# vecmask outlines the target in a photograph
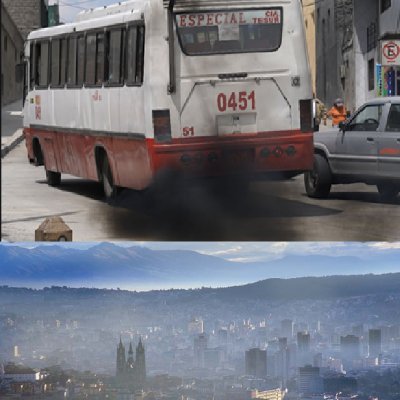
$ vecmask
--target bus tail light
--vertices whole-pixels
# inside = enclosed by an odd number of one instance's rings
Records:
[[[170,112],[169,108],[164,110],[153,110],[152,112],[154,132],[154,138],[156,142],[160,143],[171,142],[172,138],[171,133]]]
[[[300,115],[300,130],[303,132],[312,132],[313,130],[313,100],[311,99],[304,99],[299,101]]]

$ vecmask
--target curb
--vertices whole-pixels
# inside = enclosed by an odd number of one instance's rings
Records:
[[[1,153],[1,158],[3,158],[20,143],[24,140],[24,136],[23,131],[22,129],[18,129],[13,135],[4,145],[4,147],[2,144]]]

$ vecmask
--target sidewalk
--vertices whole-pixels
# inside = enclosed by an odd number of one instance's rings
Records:
[[[1,114],[1,159],[9,152],[19,143],[23,140],[23,136],[22,127],[23,123],[22,108],[22,100],[17,101],[2,107]]]

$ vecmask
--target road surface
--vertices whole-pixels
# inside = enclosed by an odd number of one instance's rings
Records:
[[[130,190],[123,191],[113,206],[105,202],[99,184],[63,175],[62,187],[51,188],[45,183],[43,167],[33,167],[28,163],[25,144],[21,143],[2,160],[2,239],[9,241],[34,241],[34,231],[47,216],[61,216],[73,231],[73,240],[78,241],[134,240],[152,241],[161,240],[177,240],[232,241],[241,240],[264,241],[397,241],[400,236],[400,197],[391,203],[381,203],[375,187],[358,184],[335,186],[328,200],[309,199],[305,194],[302,175],[288,182],[259,182],[251,184],[249,194],[219,195],[201,186],[176,187],[172,196],[161,197],[152,204],[146,203],[145,197]]]

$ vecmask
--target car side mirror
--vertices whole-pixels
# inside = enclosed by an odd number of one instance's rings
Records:
[[[338,126],[340,131],[342,131],[344,133],[346,130],[347,125],[344,121],[340,121]]]

